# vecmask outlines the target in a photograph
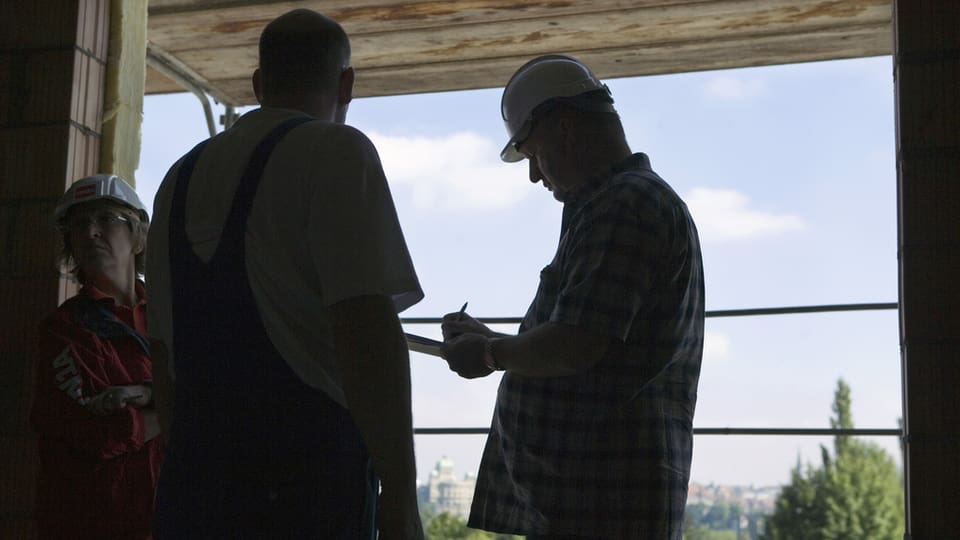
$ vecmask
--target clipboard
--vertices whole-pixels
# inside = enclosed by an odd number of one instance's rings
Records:
[[[442,358],[441,351],[442,342],[430,338],[408,333],[404,333],[408,346],[408,350]]]

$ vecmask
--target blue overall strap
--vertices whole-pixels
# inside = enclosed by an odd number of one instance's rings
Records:
[[[281,123],[262,140],[254,150],[243,177],[240,182],[234,200],[240,204],[238,216],[245,220],[251,209],[255,193],[264,170],[274,148],[287,133],[301,124],[314,120],[310,117],[302,116],[289,119]]]
[[[235,199],[241,201],[244,216],[248,215],[253,199],[253,193],[248,192],[256,190],[258,183],[246,181],[250,178],[260,178],[273,149],[286,134],[295,127],[314,119],[304,116],[288,119],[280,124],[262,140],[257,145],[241,179]],[[207,139],[194,147],[184,158],[179,168],[172,201],[186,201],[186,191],[195,166],[204,147],[212,139]],[[185,225],[186,204],[172,204],[170,212],[168,230],[169,246],[189,246]]]

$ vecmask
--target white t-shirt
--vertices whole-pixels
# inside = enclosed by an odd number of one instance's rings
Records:
[[[321,390],[342,405],[346,405],[334,356],[334,341],[327,307],[341,300],[367,295],[391,296],[398,312],[418,302],[423,296],[399,223],[376,148],[360,131],[348,126],[317,121],[300,125],[287,134],[274,149],[263,174],[248,219],[246,237],[246,264],[250,285],[268,336],[278,351],[304,382]],[[195,167],[187,194],[186,231],[194,252],[205,262],[213,256],[236,188],[254,148],[278,123],[304,113],[282,109],[260,108],[244,115],[228,130],[214,137],[205,147]],[[147,268],[149,336],[163,341],[171,352],[171,368],[176,357],[172,337],[168,236],[169,210],[180,161],[167,174],[157,194],[148,239]]]

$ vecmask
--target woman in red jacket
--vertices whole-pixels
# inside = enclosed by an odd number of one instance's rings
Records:
[[[53,214],[64,243],[60,263],[83,287],[41,323],[36,388],[30,422],[39,435],[40,460],[37,505],[39,537],[62,539],[151,539],[151,520],[161,457],[159,420],[152,406],[152,372],[146,333],[146,303],[142,275],[148,217],[144,206],[128,183],[114,175],[96,175],[76,181],[60,200]]]

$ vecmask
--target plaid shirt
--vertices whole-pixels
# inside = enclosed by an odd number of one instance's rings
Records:
[[[651,169],[645,154],[635,154],[603,181],[591,184],[576,202],[566,204],[560,242],[554,260],[542,270],[539,288],[520,328],[520,333],[548,322],[564,323],[613,338],[604,358],[588,370],[568,377],[530,378],[508,372],[503,375],[489,435],[483,456],[469,522],[470,527],[516,534],[560,534],[602,539],[680,539],[692,452],[692,425],[702,353],[704,310],[704,287],[698,234],[684,202]]]

